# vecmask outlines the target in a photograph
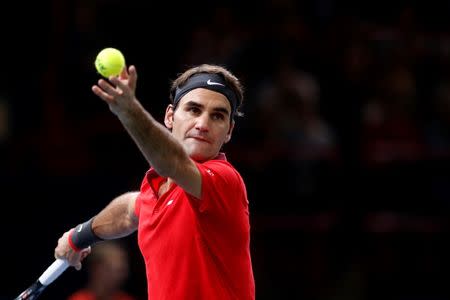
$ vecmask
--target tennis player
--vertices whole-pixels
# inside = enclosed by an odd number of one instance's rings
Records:
[[[149,169],[144,176],[139,191],[125,193],[112,200],[106,207],[93,217],[64,233],[58,241],[54,257],[67,259],[76,269],[80,269],[82,260],[90,251],[90,246],[99,241],[120,238],[137,231],[138,243],[145,262],[148,287],[148,298],[152,300],[172,299],[235,299],[244,300],[256,298],[250,251],[249,209],[245,183],[236,169],[227,160],[221,146],[230,141],[237,116],[241,116],[240,108],[243,100],[243,89],[239,80],[228,70],[220,66],[204,64],[188,69],[173,81],[170,92],[171,103],[166,109],[164,121],[165,127],[154,119],[143,107],[135,95],[137,76],[136,68],[131,66],[124,70],[120,76],[101,79],[92,89],[95,94],[108,104],[110,110],[115,114],[134,141],[150,165]]]

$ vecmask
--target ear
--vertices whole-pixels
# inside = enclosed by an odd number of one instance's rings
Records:
[[[174,109],[173,105],[171,104],[169,104],[166,109],[164,121],[165,125],[168,129],[172,129],[173,125]]]
[[[233,119],[230,124],[230,127],[228,132],[225,138],[224,144],[229,142],[231,139],[232,133],[235,125],[235,121]]]

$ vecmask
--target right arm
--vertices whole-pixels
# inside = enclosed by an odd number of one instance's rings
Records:
[[[138,219],[134,212],[135,210],[135,203],[139,192],[130,192],[120,195],[114,199],[102,210],[93,218],[92,227],[93,233],[98,237],[105,240],[118,238],[126,236],[136,231],[138,224]],[[61,236],[55,249],[55,258],[59,258],[66,259],[70,265],[74,266],[77,270],[81,269],[81,262],[90,252],[90,247],[77,251],[72,248],[69,242],[70,234],[73,229],[72,228]]]

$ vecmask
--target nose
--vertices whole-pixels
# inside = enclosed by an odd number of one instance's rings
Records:
[[[195,129],[196,129],[202,132],[207,132],[209,129],[209,119],[207,114],[201,114],[196,120]]]

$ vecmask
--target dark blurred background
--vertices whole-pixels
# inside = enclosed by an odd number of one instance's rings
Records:
[[[11,299],[35,280],[53,260],[53,251],[59,237],[64,231],[89,218],[120,193],[138,188],[148,164],[107,106],[90,91],[98,78],[93,63],[98,52],[107,46],[122,49],[128,64],[136,65],[139,75],[137,95],[143,104],[159,121],[163,119],[170,83],[184,69],[198,63],[214,63],[226,66],[240,78],[246,89],[245,117],[238,120],[232,142],[225,147],[229,159],[240,171],[247,183],[251,212],[253,261],[258,299],[361,299],[437,300],[450,299],[448,245],[450,194],[449,167],[450,145],[450,1],[362,1],[358,4],[348,1],[195,1],[154,3],[116,0],[49,0],[29,2],[10,1],[8,9],[2,9],[0,21],[2,69],[0,76],[0,169],[3,215],[1,219],[3,276],[0,298]],[[132,260],[132,272],[126,288],[140,299],[146,299],[145,274],[135,235],[126,238]],[[62,299],[85,283],[86,273],[70,269],[45,291],[44,299]]]

